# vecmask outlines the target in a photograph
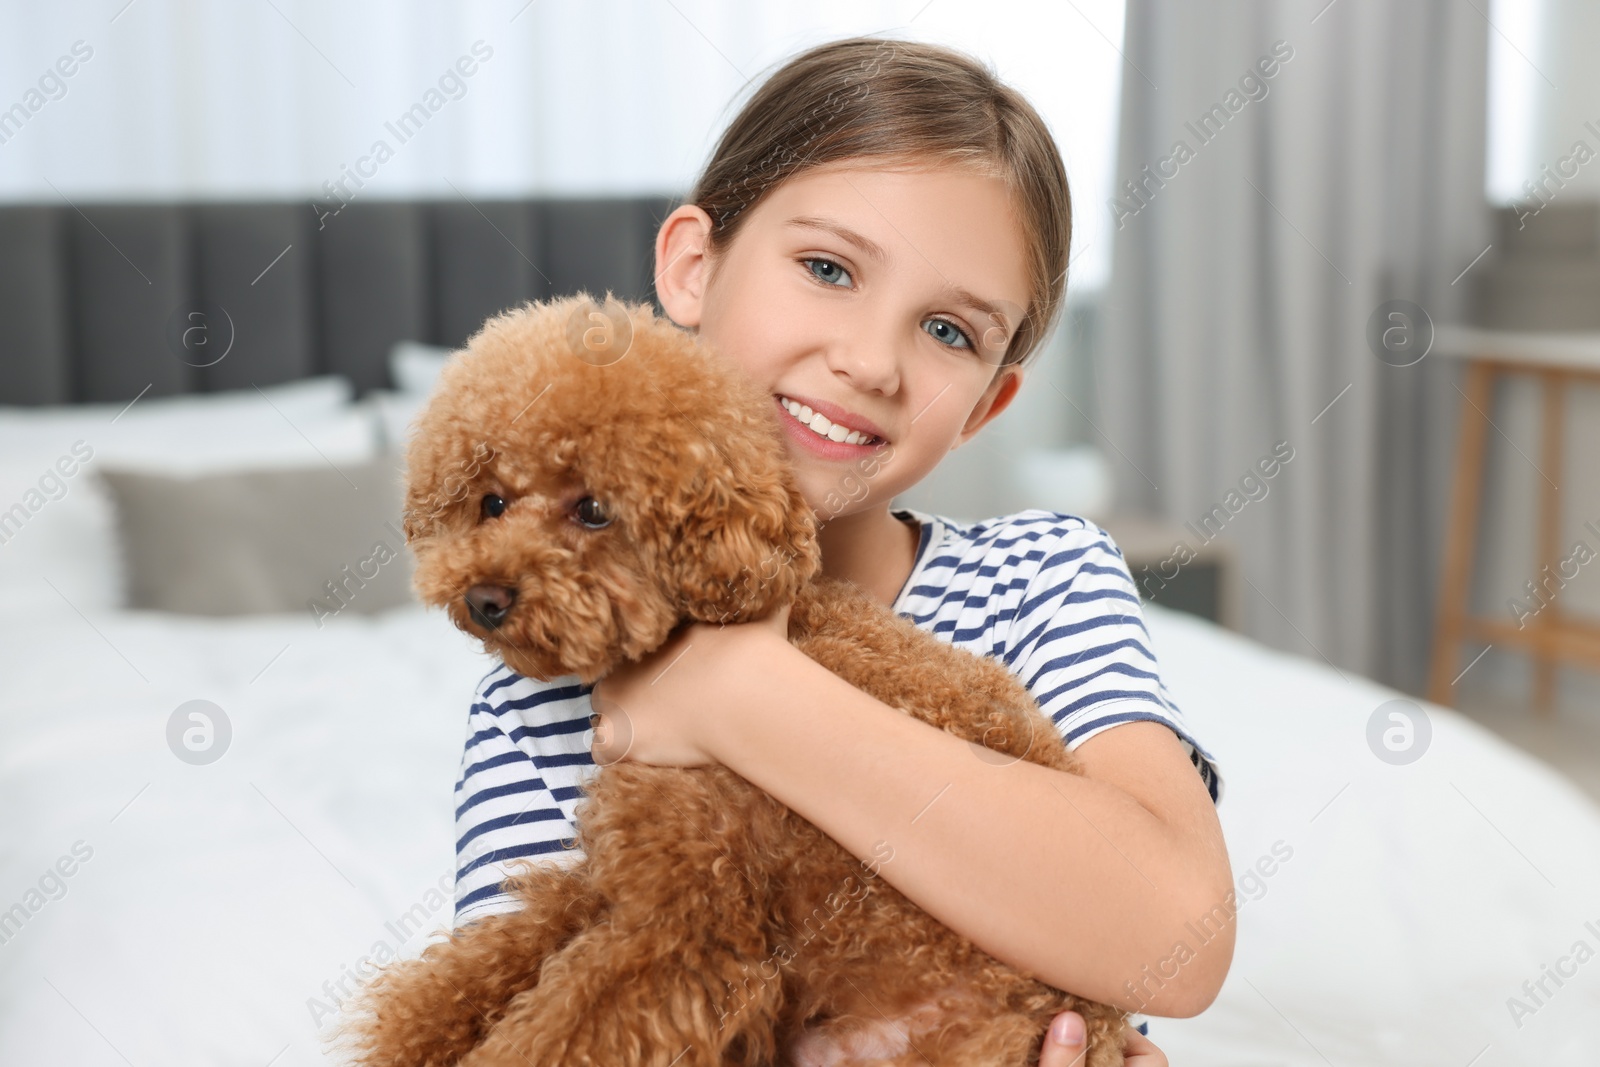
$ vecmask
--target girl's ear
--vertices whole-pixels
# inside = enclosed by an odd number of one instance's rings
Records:
[[[981,428],[1007,408],[1015,397],[1020,388],[1023,372],[1019,367],[1005,367],[1000,369],[995,379],[980,398],[963,427],[957,441],[952,444],[952,451],[975,435]]]
[[[663,222],[658,232],[655,248],[656,275],[655,280],[656,295],[663,309],[676,324],[685,328],[699,327],[707,273],[706,241],[712,226],[710,215],[694,204],[684,204],[675,209]]]

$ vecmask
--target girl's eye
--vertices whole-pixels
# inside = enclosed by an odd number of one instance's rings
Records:
[[[602,528],[612,523],[612,518],[603,505],[595,498],[591,496],[586,496],[577,501],[574,510],[578,519],[584,526],[594,529]]]
[[[837,279],[841,276],[847,279],[851,276],[843,266],[829,259],[814,257],[803,261],[811,273],[821,281],[829,285],[835,285]],[[825,274],[824,271],[831,271],[831,274]]]
[[[926,321],[934,328],[926,330],[950,348],[975,348],[972,338],[967,332],[950,320],[934,318]],[[850,275],[843,266],[832,260],[820,257],[811,257],[803,261],[812,275],[828,285],[837,287],[836,280],[841,277],[848,280]]]
[[[481,502],[480,513],[483,518],[496,518],[503,514],[508,504],[502,497],[492,493],[484,496]]]
[[[952,348],[974,348],[972,340],[969,334],[954,323],[944,319],[934,318],[925,321],[930,328],[926,331]],[[943,333],[936,333],[934,328],[942,328]],[[958,340],[960,343],[951,343]]]

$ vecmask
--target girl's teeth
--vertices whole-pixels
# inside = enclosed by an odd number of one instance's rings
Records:
[[[837,442],[841,441],[853,444],[863,444],[872,439],[869,435],[862,434],[832,423],[823,415],[812,411],[809,407],[786,398],[781,398],[782,405],[800,422],[819,435]]]

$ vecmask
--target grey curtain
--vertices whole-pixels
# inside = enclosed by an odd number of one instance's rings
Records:
[[[1116,474],[1119,507],[1185,523],[1189,547],[1218,535],[1234,541],[1242,567],[1242,626],[1253,637],[1417,692],[1424,682],[1458,403],[1457,366],[1433,355],[1405,367],[1404,334],[1393,332],[1383,360],[1369,343],[1369,321],[1387,300],[1410,300],[1436,322],[1463,320],[1469,284],[1456,278],[1490,242],[1484,186],[1488,25],[1472,4],[1451,0],[1190,3],[1128,0],[1117,198],[1102,207],[1118,218],[1104,333],[1095,362],[1099,434]]]

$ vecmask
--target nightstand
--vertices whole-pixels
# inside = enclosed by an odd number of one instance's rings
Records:
[[[1142,600],[1202,617],[1237,631],[1239,619],[1238,567],[1234,547],[1220,539],[1197,544],[1192,532],[1179,523],[1136,516],[1114,515],[1092,519],[1110,534],[1122,552]]]

